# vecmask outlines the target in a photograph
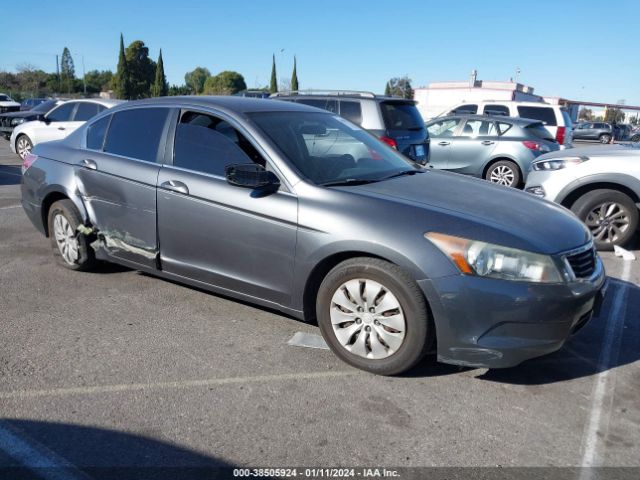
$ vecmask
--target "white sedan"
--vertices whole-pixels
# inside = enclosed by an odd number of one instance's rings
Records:
[[[122,102],[121,100],[96,99],[83,99],[64,102],[46,114],[43,120],[30,121],[18,126],[13,130],[10,140],[10,146],[13,152],[18,154],[22,158],[31,151],[34,145],[44,142],[63,139],[95,115]]]

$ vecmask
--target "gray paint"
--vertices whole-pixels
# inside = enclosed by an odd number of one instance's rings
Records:
[[[222,97],[176,97],[132,102],[107,112],[150,105],[174,108],[194,108],[224,117],[245,134],[264,156],[283,184],[278,192],[267,194],[228,185],[223,178],[184,170],[171,166],[171,128],[167,129],[167,145],[159,150],[162,163],[143,162],[84,149],[85,125],[64,141],[38,145],[34,151],[40,157],[23,176],[23,206],[32,223],[44,234],[43,217],[39,209],[51,191],[69,197],[77,205],[87,225],[96,230],[100,257],[157,275],[277,309],[303,318],[303,295],[311,274],[320,262],[335,255],[367,255],[381,257],[404,268],[420,285],[434,315],[440,360],[452,363],[504,367],[560,347],[577,317],[591,308],[605,278],[602,270],[590,280],[558,285],[542,285],[464,276],[423,234],[432,230],[555,256],[589,242],[590,232],[566,210],[522,192],[464,176],[428,169],[421,173],[362,186],[325,188],[314,185],[301,177],[274,145],[244,114],[255,111],[317,111],[291,102]],[[171,180],[188,186],[188,194],[169,190],[160,185]],[[87,158],[95,162],[95,171],[79,165]]]

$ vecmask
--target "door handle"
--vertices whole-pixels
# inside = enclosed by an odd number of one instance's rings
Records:
[[[63,127],[59,127],[56,129],[60,130],[64,130],[67,128]]]
[[[182,182],[174,180],[170,180],[162,183],[160,186],[163,189],[187,195],[189,194],[189,190],[186,184]]]
[[[481,142],[482,145],[493,145],[495,142],[487,140]]]
[[[82,167],[93,170],[97,170],[97,164],[95,161],[88,159],[84,159],[78,164]]]
[[[438,145],[443,146],[451,145],[450,144],[450,142],[446,141],[442,141],[438,143]]]

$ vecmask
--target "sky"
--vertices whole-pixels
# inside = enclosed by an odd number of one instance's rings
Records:
[[[169,84],[184,84],[184,74],[199,65],[207,68],[214,74],[227,69],[241,72],[249,88],[268,86],[274,53],[279,78],[290,79],[295,55],[300,89],[354,89],[382,93],[388,78],[408,75],[414,88],[436,81],[467,80],[472,69],[477,69],[480,80],[510,80],[520,69],[519,82],[534,87],[537,94],[579,100],[614,103],[623,100],[629,105],[640,105],[640,52],[639,45],[640,0],[616,0],[607,4],[593,0],[486,1],[482,2],[438,0],[369,1],[327,0],[321,2],[279,0],[263,1],[140,0],[93,2],[76,0],[31,0],[29,21],[3,21],[3,40],[0,44],[0,70],[14,71],[20,64],[30,64],[48,71],[55,71],[55,56],[68,46],[73,56],[77,76],[81,76],[83,59],[86,70],[116,69],[120,33],[124,34],[125,46],[135,40],[143,40],[155,61],[162,47],[165,70]]]

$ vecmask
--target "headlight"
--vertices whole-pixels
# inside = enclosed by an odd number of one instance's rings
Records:
[[[509,280],[542,283],[559,283],[563,281],[561,274],[550,256],[543,255],[493,244],[433,232],[425,233],[425,238],[431,241],[444,253],[448,256],[463,274]]]
[[[533,170],[540,171],[557,170],[569,167],[578,165],[590,159],[588,158],[590,157],[583,156],[579,157],[570,157],[558,159],[541,160],[534,162],[532,166]]]
[[[25,122],[25,119],[23,118],[16,118],[11,121],[11,126],[16,126]]]

